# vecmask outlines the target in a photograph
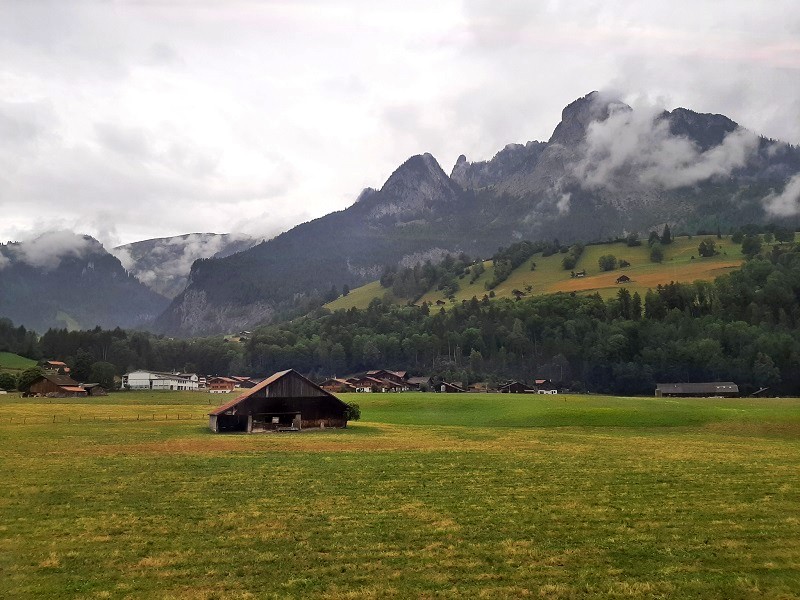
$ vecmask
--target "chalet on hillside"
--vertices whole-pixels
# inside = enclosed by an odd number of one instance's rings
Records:
[[[328,392],[293,370],[289,370],[276,373],[245,393],[209,413],[209,428],[215,432],[244,432],[289,431],[312,428],[346,427],[348,418],[348,406],[334,395]]]
[[[505,384],[499,388],[500,393],[535,393],[536,390],[519,381],[510,381]]]
[[[68,397],[82,397],[88,395],[88,391],[77,382],[67,375],[62,375],[45,373],[33,382],[27,394],[29,396]]]
[[[628,283],[632,281],[630,277],[624,274],[616,278],[616,284]]]
[[[655,392],[655,397],[739,397],[739,386],[733,382],[704,382],[702,383],[658,383]]]

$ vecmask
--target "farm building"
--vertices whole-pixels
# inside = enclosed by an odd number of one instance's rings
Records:
[[[87,396],[88,392],[85,388],[81,387],[79,383],[66,375],[50,374],[44,374],[34,381],[31,385],[29,389],[28,395],[32,396],[36,395],[56,397],[74,397]]]
[[[444,393],[462,393],[467,391],[464,388],[454,383],[442,381],[439,385],[436,386],[437,391]]]
[[[732,382],[706,382],[702,383],[658,383],[655,392],[655,397],[739,397],[739,391],[738,385]]]
[[[424,386],[430,389],[432,386],[432,378],[430,377],[418,376],[420,377],[409,377],[408,382],[409,388],[419,390]]]
[[[348,406],[334,395],[328,392],[293,370],[288,370],[276,373],[242,395],[221,406],[209,414],[209,426],[213,432],[241,432],[288,431],[309,428],[346,427],[348,418]]]
[[[628,283],[631,282],[631,278],[624,274],[616,278],[616,284]]]
[[[108,396],[107,390],[98,383],[83,383],[79,385],[87,392],[88,396]]]
[[[151,371],[140,370],[124,374],[122,380],[122,388],[127,389],[177,390],[191,390],[195,391],[199,389],[199,378],[197,374],[168,373]]]
[[[525,384],[521,382],[517,381],[510,381],[505,384],[498,389],[502,393],[534,393],[537,391],[531,388]]]

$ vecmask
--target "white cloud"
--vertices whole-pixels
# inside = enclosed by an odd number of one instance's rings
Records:
[[[786,217],[797,216],[800,212],[800,174],[796,174],[789,180],[781,193],[773,192],[763,199],[763,203],[766,210],[770,215],[781,217]]]
[[[712,178],[729,174],[735,169],[743,166],[758,148],[758,136],[740,127],[726,135],[721,144],[702,152],[691,139],[671,134],[668,120],[661,118],[662,110],[654,105],[640,105],[631,110],[619,107],[605,120],[591,123],[587,131],[584,158],[575,168],[575,175],[581,185],[591,188],[604,187],[614,188],[614,175],[623,170],[636,173],[642,183],[658,185],[668,189],[692,185]]]
[[[63,259],[70,256],[82,257],[90,250],[95,242],[91,239],[66,230],[54,230],[24,240],[19,244],[5,247],[9,252],[13,254],[16,259],[35,267],[51,270],[58,267]]]

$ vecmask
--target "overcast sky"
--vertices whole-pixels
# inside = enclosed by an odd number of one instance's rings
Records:
[[[800,5],[794,0],[706,1],[512,1],[490,0],[316,1],[156,0],[89,2],[0,0],[0,240],[23,239],[33,231],[65,228],[99,237],[106,245],[199,231],[240,231],[268,237],[299,222],[350,206],[364,186],[378,187],[410,155],[431,151],[447,173],[461,152],[471,160],[487,159],[507,143],[549,138],[565,104],[595,89],[618,91],[624,99],[726,114],[749,129],[796,144],[800,142]]]

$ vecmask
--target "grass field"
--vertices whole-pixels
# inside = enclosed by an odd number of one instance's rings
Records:
[[[663,263],[652,263],[649,259],[650,250],[646,243],[637,247],[628,247],[624,242],[587,246],[574,271],[586,270],[586,278],[573,279],[561,265],[564,255],[559,253],[548,257],[537,254],[513,272],[509,278],[494,289],[497,298],[511,298],[513,289],[524,291],[527,285],[533,286],[530,294],[537,295],[564,292],[598,293],[605,298],[614,297],[621,286],[614,282],[622,273],[631,277],[632,282],[625,285],[632,293],[636,291],[643,295],[649,289],[671,282],[692,282],[696,280],[711,280],[740,266],[743,261],[740,245],[732,243],[729,235],[720,240],[713,236],[675,237],[672,244],[664,246],[665,254]],[[387,290],[381,287],[378,281],[350,291],[348,297],[341,297],[326,306],[332,310],[351,307],[366,308],[374,297],[383,297]],[[460,280],[460,289],[455,296],[455,301],[469,300],[474,296],[480,299],[488,293],[484,285],[494,277],[492,261],[485,261],[486,271],[471,285],[468,276]],[[608,272],[600,272],[597,259],[604,254],[612,254],[618,259],[626,259],[632,266]],[[716,241],[721,254],[708,258],[699,258],[698,244],[707,237]],[[441,291],[431,290],[422,297],[420,302],[434,303],[438,300],[448,301]],[[531,262],[536,262],[536,271],[531,271]],[[402,304],[409,299],[395,299]]]
[[[0,352],[0,372],[8,372],[16,375],[20,372],[36,365],[36,361],[8,352]]]
[[[697,400],[579,396],[536,396],[413,394],[348,396],[361,404],[363,419],[345,430],[273,435],[214,435],[205,428],[208,407],[231,398],[194,392],[135,392],[100,398],[57,400],[0,398],[0,598],[522,598],[793,598],[800,589],[800,399]]]

